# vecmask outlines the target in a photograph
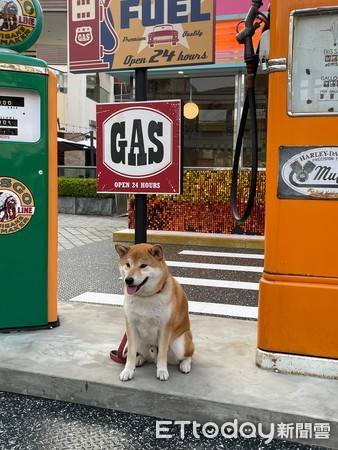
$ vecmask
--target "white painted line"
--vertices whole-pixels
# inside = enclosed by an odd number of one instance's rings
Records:
[[[228,288],[248,290],[259,290],[259,283],[247,282],[241,282],[226,280],[204,279],[199,278],[179,277],[173,277],[181,284],[190,285],[216,287]],[[119,280],[122,280],[122,277],[119,277]]]
[[[255,266],[246,266],[232,265],[216,264],[200,263],[194,262],[172,261],[166,261],[167,265],[170,267],[191,268],[211,270],[237,271],[246,272],[250,272],[263,273],[263,267]]]
[[[258,319],[258,308],[254,307],[235,305],[231,305],[215,303],[201,302],[189,301],[189,313],[201,313],[206,315],[211,314],[216,315]],[[102,293],[86,292],[69,300],[71,301],[94,304],[101,304],[115,306],[123,306],[124,295]]]
[[[203,279],[193,278],[179,277],[175,277],[179,283],[185,285],[206,286],[237,289],[250,290],[257,290],[258,292],[259,285],[258,283],[246,282],[241,282],[225,280]]]
[[[218,252],[206,251],[201,251],[186,250],[179,252],[179,254],[186,255],[208,256],[219,257],[243,258],[252,259],[264,259],[264,255],[262,254],[239,253]]]
[[[79,295],[69,300],[72,301],[80,302],[84,303],[99,304],[119,306],[123,306],[124,296],[122,295],[114,294],[100,293],[90,292],[86,292]]]
[[[224,304],[214,303],[208,303],[189,301],[189,312],[194,313],[210,314],[226,316],[232,316],[245,318],[249,318],[258,319],[258,307],[254,307],[235,305]]]

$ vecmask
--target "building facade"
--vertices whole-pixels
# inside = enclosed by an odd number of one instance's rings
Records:
[[[256,200],[251,216],[245,224],[239,226],[232,217],[229,199],[233,156],[245,95],[245,66],[243,60],[243,47],[236,42],[236,24],[243,20],[251,4],[251,0],[238,0],[234,2],[216,0],[215,64],[153,69],[148,69],[148,99],[153,100],[181,98],[185,102],[191,100],[199,107],[199,114],[193,119],[184,119],[184,189],[181,195],[148,197],[148,228],[155,229],[219,233],[237,233],[264,234],[265,163],[266,155],[265,141],[267,93],[267,75],[258,72],[256,88],[259,148],[259,170]],[[33,56],[43,59],[56,70],[59,78],[58,111],[60,132],[68,139],[82,141],[88,138],[89,131],[95,138],[95,106],[97,102],[127,101],[133,99],[134,71],[123,71],[112,73],[90,73],[83,75],[69,73],[67,67],[67,0],[40,0],[44,13],[44,27],[40,38],[31,50]],[[249,190],[251,155],[250,120],[249,118],[244,139],[238,188],[239,194],[239,208],[245,205]],[[66,165],[74,164],[75,153],[66,152],[60,162]],[[134,226],[134,201],[132,197],[129,203],[130,227]],[[84,154],[80,152],[75,159],[80,166],[85,163]],[[255,36],[254,41],[256,46],[260,36]]]
[[[251,5],[250,0],[231,2],[216,0],[215,60],[215,64],[153,69],[148,69],[148,100],[181,99],[185,102],[193,101],[199,108],[199,114],[193,119],[184,118],[184,146],[183,151],[184,169],[184,187],[182,195],[148,196],[148,228],[153,229],[218,233],[231,233],[264,234],[266,138],[267,94],[268,84],[267,75],[258,70],[256,81],[256,94],[259,168],[256,199],[251,216],[243,225],[239,225],[233,218],[230,206],[230,191],[233,157],[246,93],[245,78],[246,69],[243,59],[243,47],[236,42],[236,27],[239,21],[243,20]],[[238,185],[238,210],[243,211],[247,201],[251,174],[251,125],[249,116],[243,142],[243,150],[240,163],[241,169]],[[114,77],[124,84],[122,101],[132,90],[133,71],[113,72]],[[132,198],[130,205],[130,226],[134,227],[134,203]],[[254,36],[254,43],[257,47],[260,33]],[[120,101],[117,96],[114,101]]]

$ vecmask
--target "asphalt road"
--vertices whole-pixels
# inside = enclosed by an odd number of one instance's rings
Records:
[[[214,438],[208,438],[199,432],[199,438],[195,437],[192,426],[185,426],[182,440],[181,435],[181,427],[176,425],[169,426],[165,434],[173,436],[169,438],[156,438],[156,418],[148,417],[62,402],[6,393],[0,393],[0,450],[95,450],[99,449],[106,450],[236,450],[256,449],[261,450],[319,450],[319,447],[313,447],[277,440],[265,444],[265,439],[239,437],[235,439],[227,439],[220,435]]]
[[[205,248],[189,246],[163,245],[165,253],[166,260],[179,265],[169,267],[174,277],[183,277],[190,283],[183,285],[190,301],[219,303],[246,306],[258,306],[258,291],[247,287],[247,283],[254,283],[258,290],[258,282],[263,271],[258,268],[263,266],[263,259],[251,259],[251,255],[262,256],[262,251],[245,251],[247,258],[239,258],[235,256],[244,252],[240,249],[207,247],[208,251],[214,254],[213,256],[182,254],[182,252],[193,251],[197,252],[206,251]],[[118,257],[113,247],[112,243],[109,239],[61,252],[59,260],[59,300],[69,300],[85,292],[90,292],[116,294],[122,294],[123,290],[118,269]],[[220,282],[235,282],[237,288],[227,287],[220,287]],[[244,270],[245,266],[252,268],[257,268],[258,272],[248,272]],[[205,287],[197,284],[200,279],[207,280]],[[233,256],[223,257],[218,255],[226,252]],[[198,267],[199,263],[204,265],[211,268],[204,268]],[[230,270],[222,270],[224,266]],[[235,268],[241,267],[240,271]],[[186,265],[193,265],[187,268]]]

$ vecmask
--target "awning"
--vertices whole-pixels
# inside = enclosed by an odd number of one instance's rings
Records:
[[[58,137],[57,139],[58,143],[58,150],[64,151],[85,150],[91,149],[91,144],[89,139],[87,140],[78,141],[78,142],[73,141]]]

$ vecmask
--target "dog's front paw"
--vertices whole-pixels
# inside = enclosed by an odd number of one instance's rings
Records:
[[[191,358],[187,358],[182,361],[181,362],[179,366],[180,371],[184,373],[189,373],[191,369]]]
[[[143,365],[146,360],[146,359],[143,355],[139,354],[138,354],[136,358],[136,367],[139,367]]]
[[[132,379],[133,378],[134,370],[131,370],[126,368],[120,373],[119,377],[121,381],[127,381]]]
[[[157,369],[157,378],[161,380],[162,381],[167,381],[169,378],[169,373],[167,369]]]

